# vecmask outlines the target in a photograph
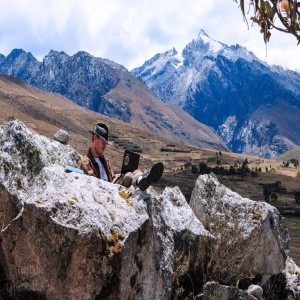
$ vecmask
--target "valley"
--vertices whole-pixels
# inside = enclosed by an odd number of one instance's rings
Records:
[[[26,84],[20,80],[2,76],[0,82],[0,124],[13,119],[18,119],[25,123],[30,129],[51,138],[60,128],[66,130],[70,136],[70,143],[81,155],[85,154],[89,146],[91,137],[88,131],[97,122],[103,122],[109,125],[112,144],[107,151],[109,157],[113,163],[115,172],[120,170],[125,145],[130,143],[138,146],[142,150],[140,167],[142,170],[148,168],[156,162],[161,161],[165,164],[165,171],[163,177],[154,187],[160,193],[167,186],[179,186],[188,201],[198,175],[192,173],[192,165],[197,166],[202,161],[206,162],[211,168],[216,167],[216,154],[220,155],[218,150],[188,146],[170,140],[166,140],[116,119],[107,117],[79,106],[60,95],[43,92]],[[249,173],[242,178],[237,175],[232,176],[218,175],[218,180],[227,187],[243,196],[258,201],[264,201],[262,184],[272,183],[279,181],[288,191],[300,189],[300,179],[295,177],[300,169],[292,165],[283,168],[282,162],[294,158],[299,159],[299,150],[295,149],[276,159],[263,159],[258,157],[222,151],[221,163],[217,166],[227,169],[232,165],[240,166],[247,158],[249,170],[259,168],[263,171],[258,173],[258,177],[252,177]],[[300,247],[299,233],[300,217],[286,215],[286,219],[291,238],[291,257],[300,265],[299,251]],[[277,203],[271,203],[276,206],[296,206],[292,193],[278,193]],[[118,143],[117,140],[121,141],[124,143]]]

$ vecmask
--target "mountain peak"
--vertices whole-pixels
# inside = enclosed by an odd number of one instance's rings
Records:
[[[22,49],[18,49],[16,48],[15,50],[14,48],[8,56],[10,58],[14,59],[22,55],[22,54],[26,54],[26,52]]]
[[[197,39],[202,38],[204,36],[209,37],[207,33],[202,29],[200,29],[200,31],[198,35]]]
[[[201,29],[198,35],[197,40],[198,41],[204,42],[205,44],[209,44],[209,49],[214,52],[218,52],[224,48],[225,46],[226,48],[226,44],[220,42],[212,38],[202,29]]]
[[[62,51],[59,52],[51,49],[48,54],[47,57],[50,57],[55,56],[53,57],[60,56],[69,57],[69,55]]]

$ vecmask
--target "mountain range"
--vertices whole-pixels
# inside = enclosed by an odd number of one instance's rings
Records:
[[[94,57],[86,52],[79,52],[74,55],[70,56],[63,52],[50,51],[41,63],[32,54],[20,49],[14,49],[7,57],[0,55],[0,73],[24,80],[29,84],[45,91],[61,94],[76,103],[91,110],[129,123],[135,127],[144,130],[168,140],[199,147],[223,150],[229,150],[225,144],[213,129],[197,121],[187,113],[178,108],[168,105],[157,99],[141,80],[135,77],[123,66],[108,60]]]
[[[65,53],[51,50],[41,63],[30,53],[20,49],[14,49],[8,56],[0,55],[0,73],[23,79],[29,84],[43,90],[63,95],[77,104],[110,117],[116,118],[168,140],[194,146],[219,150],[230,150],[234,152],[268,158],[274,158],[289,150],[300,147],[300,73],[286,70],[279,66],[270,66],[239,45],[229,46],[213,39],[201,30],[197,38],[188,44],[180,55],[174,48],[166,52],[157,54],[142,65],[130,72],[124,67],[107,59],[97,58],[85,52],[79,52],[71,57]]]
[[[148,60],[140,67],[133,70],[132,74],[142,79],[152,92],[165,103],[181,108],[199,121],[214,128],[219,135],[233,152],[248,154],[269,158],[274,158],[283,153],[300,145],[300,73],[286,70],[279,66],[270,66],[259,59],[245,48],[238,45],[230,46],[210,38],[202,29],[196,39],[189,43],[180,54],[174,48],[166,52],[158,54]]]

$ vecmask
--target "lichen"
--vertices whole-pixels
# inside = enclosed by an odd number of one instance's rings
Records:
[[[127,203],[128,201],[128,199],[132,196],[132,192],[131,191],[121,190],[123,191],[119,191],[119,194],[121,198],[123,198]]]
[[[40,199],[34,201],[38,204],[44,204],[45,201]]]
[[[78,204],[79,201],[74,195],[71,199],[74,201],[76,201]]]
[[[122,246],[120,242],[121,241],[125,239],[125,234],[123,233],[118,232],[113,228],[111,228],[110,231],[112,235],[111,236],[107,238],[106,242],[108,247],[107,246],[107,251],[114,254],[119,253],[122,251]]]
[[[112,221],[114,222],[115,220],[115,215],[111,213],[109,213],[110,216]]]

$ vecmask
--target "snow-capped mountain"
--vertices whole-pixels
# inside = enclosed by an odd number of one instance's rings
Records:
[[[132,74],[142,79],[150,89],[158,98],[167,103],[181,108],[201,122],[213,127],[233,152],[257,155],[262,157],[273,158],[286,151],[300,145],[300,74],[292,71],[287,71],[278,66],[270,66],[256,57],[245,48],[238,45],[230,46],[210,38],[202,29],[196,39],[189,43],[180,55],[175,49],[156,55],[142,66],[132,70]]]

